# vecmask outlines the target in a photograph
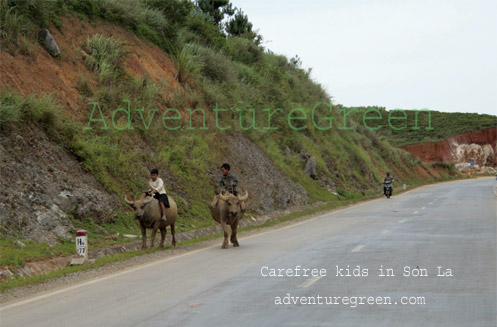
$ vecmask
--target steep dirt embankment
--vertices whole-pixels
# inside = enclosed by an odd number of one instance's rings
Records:
[[[54,243],[60,237],[71,237],[69,231],[74,228],[70,218],[92,218],[98,223],[112,221],[116,214],[116,209],[126,210],[120,200],[121,194],[109,194],[94,176],[85,171],[76,157],[66,150],[64,144],[54,143],[39,126],[25,125],[2,132],[0,143],[0,216],[1,234],[16,235],[20,232],[23,238]],[[149,42],[142,40],[120,27],[101,21],[86,22],[71,16],[62,19],[63,32],[50,28],[62,54],[60,58],[53,58],[35,42],[29,41],[36,50],[34,55],[29,56],[18,54],[14,56],[4,51],[0,53],[0,86],[13,90],[25,96],[32,94],[52,94],[61,106],[65,115],[76,121],[87,123],[90,107],[79,90],[83,78],[94,93],[99,87],[98,78],[85,67],[81,45],[97,33],[125,42],[128,54],[123,65],[128,75],[134,78],[146,76],[156,84],[164,85],[161,96],[166,99],[182,89],[176,78],[175,64],[163,51]],[[251,195],[250,209],[265,213],[295,205],[307,204],[308,195],[303,188],[278,171],[274,164],[260,148],[241,135],[229,136],[227,142],[231,150],[226,154],[225,160],[241,167],[243,162],[245,169],[235,168],[234,172]],[[181,182],[173,176],[165,181],[171,194],[188,200],[188,194],[183,194]],[[135,146],[154,158],[159,156],[142,140],[136,140]],[[217,183],[219,171],[217,165],[208,173],[213,185]],[[142,169],[138,174],[143,175],[145,185],[149,167],[144,163]],[[167,175],[165,167],[160,170]]]
[[[34,56],[25,56],[20,54],[13,56],[5,51],[0,51],[0,86],[7,86],[25,96],[32,94],[52,93],[59,100],[59,104],[63,106],[66,114],[80,121],[88,121],[89,106],[78,90],[78,86],[82,79],[89,79],[89,87],[96,89],[98,85],[98,81],[95,75],[91,74],[85,66],[81,45],[94,35],[99,34],[125,42],[128,53],[124,63],[125,70],[134,77],[141,77],[146,76],[156,83],[165,82],[168,90],[174,90],[180,87],[176,79],[176,70],[173,62],[161,49],[146,41],[142,40],[118,26],[99,21],[88,22],[82,21],[72,16],[62,18],[63,26],[63,34],[55,28],[51,28],[50,30],[61,51],[61,58],[53,59],[43,48],[36,43],[29,41],[36,50]]]
[[[70,237],[69,231],[73,228],[69,215],[76,217],[91,217],[97,222],[110,222],[116,215],[115,209],[121,205],[118,195],[108,193],[92,175],[85,171],[75,157],[66,151],[63,144],[57,144],[48,138],[43,130],[36,126],[24,126],[3,132],[0,141],[0,221],[2,232],[8,235],[22,233],[23,238],[53,243],[60,237]],[[175,79],[174,63],[159,49],[116,26],[97,21],[90,23],[81,21],[73,17],[65,17],[63,21],[63,34],[55,28],[50,29],[63,55],[59,58],[53,58],[35,42],[30,42],[35,49],[35,55],[29,56],[18,54],[14,56],[5,51],[0,51],[0,86],[13,90],[25,96],[32,94],[52,94],[61,106],[65,114],[77,121],[84,122],[88,115],[88,105],[80,95],[78,88],[81,78],[88,78],[90,87],[97,88],[97,81],[94,75],[89,74],[84,62],[79,48],[88,38],[97,33],[114,37],[126,42],[130,53],[124,64],[126,70],[135,76],[147,76],[155,82],[167,81],[170,87],[177,89],[178,85]]]
[[[497,128],[490,128],[488,129],[474,131],[452,136],[440,142],[422,143],[404,146],[403,148],[419,158],[425,162],[448,162],[456,164],[469,163],[471,158],[475,158],[475,164],[481,167],[497,167],[497,153],[496,149],[497,139]]]

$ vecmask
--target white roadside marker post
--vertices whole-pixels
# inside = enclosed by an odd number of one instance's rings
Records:
[[[88,241],[87,234],[86,230],[78,230],[76,233],[76,253],[78,257],[73,259],[72,258],[71,265],[79,265],[84,264],[87,260],[88,262]]]

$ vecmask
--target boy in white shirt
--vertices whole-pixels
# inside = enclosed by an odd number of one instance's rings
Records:
[[[150,189],[142,195],[141,199],[143,199],[147,196],[152,196],[159,200],[160,206],[162,211],[162,215],[161,220],[166,221],[166,207],[169,208],[169,203],[167,195],[164,187],[164,183],[162,179],[158,177],[158,170],[154,168],[150,171],[150,175],[151,179],[149,182]]]

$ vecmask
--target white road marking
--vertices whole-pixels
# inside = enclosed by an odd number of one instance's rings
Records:
[[[427,203],[430,205],[434,203],[432,202]]]
[[[427,209],[426,208],[426,207],[422,207],[421,210]]]
[[[385,234],[389,232],[389,230],[384,230],[380,233],[383,234]]]
[[[351,251],[353,252],[357,252],[361,250],[364,246],[365,245],[358,245]]]
[[[399,223],[403,223],[407,221],[409,219],[402,219],[404,220],[400,220]]]
[[[318,277],[314,277],[307,280],[303,283],[297,286],[300,288],[306,288],[310,286],[316,282],[324,276],[316,276]]]
[[[420,211],[416,211],[414,212],[412,213],[415,214],[416,214]]]

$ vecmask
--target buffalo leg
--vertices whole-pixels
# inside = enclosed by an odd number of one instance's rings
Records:
[[[159,247],[163,247],[164,245],[165,240],[167,232],[166,227],[161,227],[160,229],[161,235],[161,239]]]
[[[175,223],[173,223],[170,225],[172,237],[172,246],[175,247],[176,247],[175,232]]]
[[[160,221],[157,221],[154,225],[152,229],[151,240],[151,248],[155,247],[154,246],[156,234],[160,224]]]
[[[142,241],[142,250],[145,250],[146,248],[146,229],[144,225],[142,223],[141,225]]]
[[[232,243],[234,247],[239,247],[239,244],[237,240],[237,225],[236,223],[231,225],[232,232],[231,239],[231,243]]]
[[[229,236],[227,224],[223,221],[221,219],[221,224],[224,234],[224,240],[222,246],[222,248],[228,248],[229,243],[228,240],[228,234]]]

